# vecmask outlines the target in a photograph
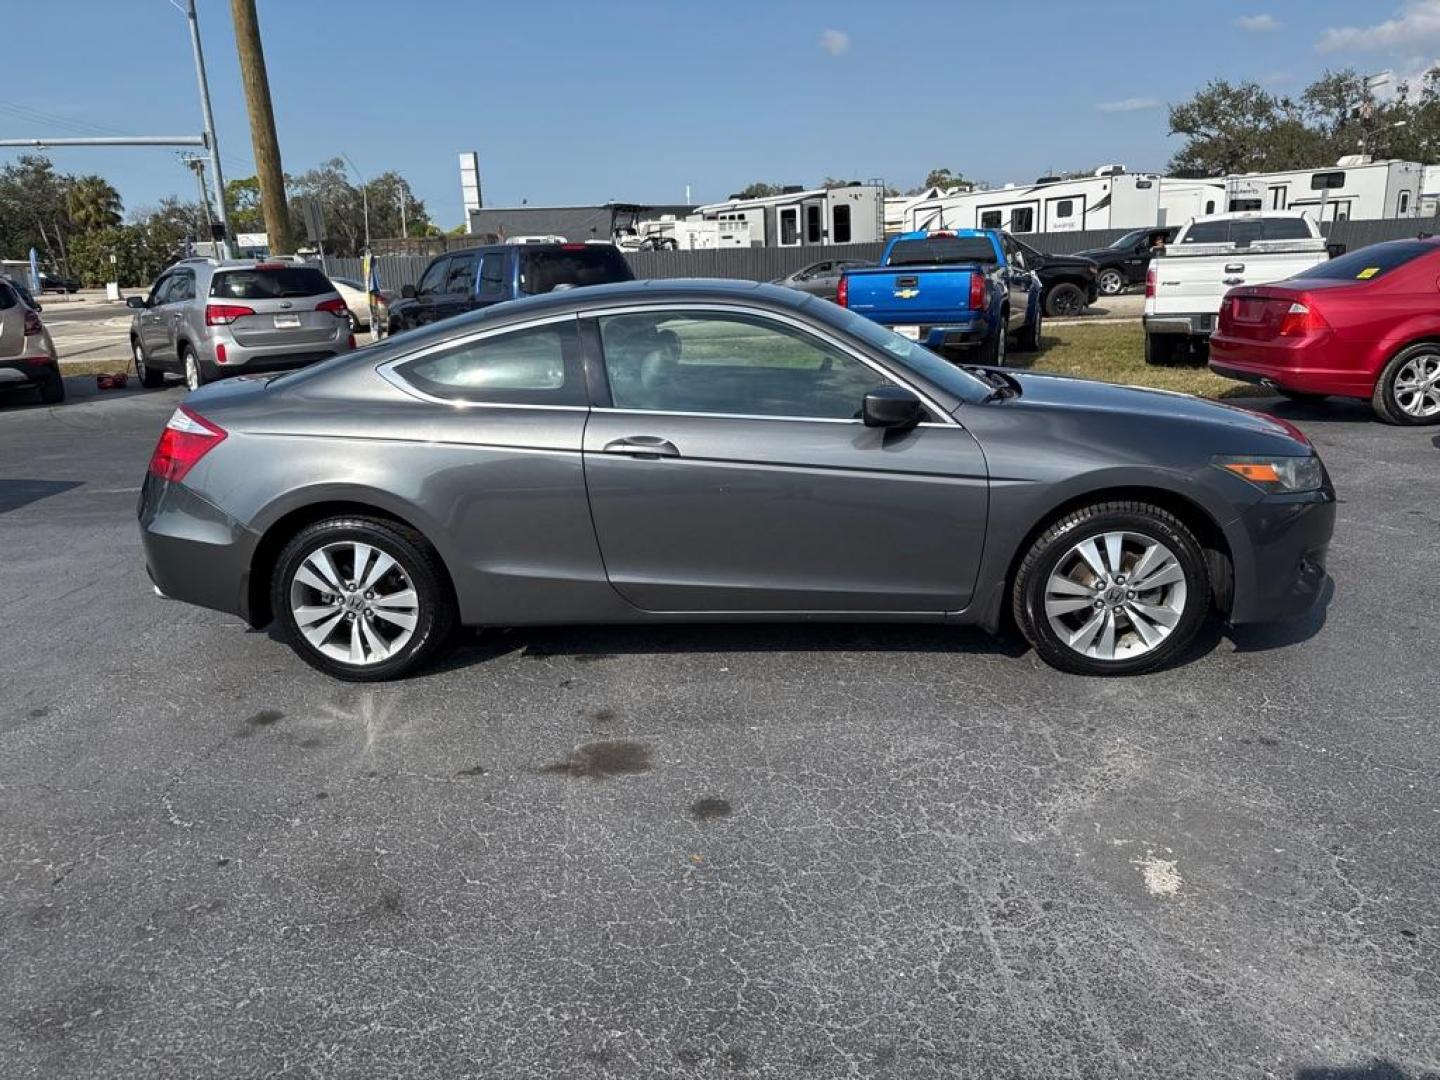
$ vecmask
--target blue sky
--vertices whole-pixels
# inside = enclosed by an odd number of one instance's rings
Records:
[[[697,202],[717,199],[755,179],[808,184],[830,176],[879,177],[903,189],[940,164],[993,183],[1027,181],[1049,171],[1123,161],[1133,170],[1161,168],[1174,150],[1163,104],[1184,99],[1211,77],[1256,78],[1277,91],[1296,91],[1326,68],[1420,70],[1440,54],[1440,0],[1372,4],[1319,0],[1302,3],[982,2],[962,0],[927,6],[847,2],[531,2],[511,4],[456,0],[262,0],[259,5],[284,166],[297,173],[345,150],[366,173],[399,169],[444,227],[461,220],[457,151],[478,150],[487,204],[682,200],[688,182]],[[13,64],[0,92],[0,136],[199,132],[201,124],[185,19],[167,0],[2,0],[6,24],[28,42],[23,54],[43,58],[30,84]],[[226,0],[198,0],[224,166],[231,178],[252,172],[249,135]],[[112,179],[130,209],[175,192],[190,198],[194,181],[169,149],[50,150],[61,170],[99,172]],[[0,164],[19,152],[0,149]]]

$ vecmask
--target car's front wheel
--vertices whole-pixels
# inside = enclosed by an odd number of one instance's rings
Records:
[[[1045,297],[1044,304],[1046,312],[1053,318],[1066,318],[1080,316],[1087,306],[1085,292],[1078,286],[1072,283],[1061,283],[1050,289]]]
[[[1157,669],[1175,658],[1193,640],[1210,607],[1211,584],[1201,547],[1186,524],[1160,507],[1138,502],[1111,501],[1080,508],[1057,520],[1036,539],[1024,557],[1014,585],[1013,610],[1019,628],[1044,661],[1063,671],[1092,675],[1136,674]]]
[[[362,517],[342,517],[317,522],[300,531],[282,550],[271,583],[271,605],[292,647],[310,666],[348,681],[379,681],[397,677],[428,661],[448,638],[456,620],[456,605],[439,556],[417,532],[392,521]]]

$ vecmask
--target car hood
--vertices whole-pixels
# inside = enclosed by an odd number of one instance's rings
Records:
[[[1083,254],[1073,254],[1071,255],[1046,255],[1041,268],[1051,268],[1068,267],[1084,269],[1095,269],[1095,259]]]
[[[1152,431],[1167,425],[1207,430],[1215,452],[1247,452],[1246,447],[1258,452],[1301,454],[1310,452],[1310,441],[1298,428],[1284,420],[1239,407],[1170,391],[1111,384],[1066,376],[1045,374],[1005,368],[1004,373],[1018,383],[1021,395],[1012,400],[1022,408],[1077,413],[1104,414],[1115,421],[1130,418]]]

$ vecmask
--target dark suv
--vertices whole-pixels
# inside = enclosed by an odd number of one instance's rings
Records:
[[[593,243],[542,243],[498,245],[465,249],[438,256],[428,264],[417,286],[404,286],[401,299],[390,306],[389,333],[396,333],[519,297],[546,293],[557,289],[629,281],[635,277],[629,265],[615,245]]]

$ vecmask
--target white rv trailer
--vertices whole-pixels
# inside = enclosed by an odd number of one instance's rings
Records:
[[[1249,211],[1299,209],[1314,221],[1415,217],[1420,215],[1425,167],[1417,163],[1396,160],[1374,161],[1367,156],[1355,155],[1341,158],[1334,167],[1267,173],[1233,174],[1225,178],[1228,211]]]
[[[1027,185],[981,190],[919,203],[906,211],[906,229],[965,228],[1003,228],[1014,234],[1069,232],[1164,225],[1221,209],[1225,188],[1216,181],[1174,180],[1151,174],[1109,173],[1070,180],[1050,180]]]
[[[693,250],[751,246],[748,224],[743,221],[706,220],[695,214],[682,218],[667,214],[655,219],[642,220],[638,224],[636,232],[617,241],[624,250]]]
[[[1440,215],[1440,166],[1432,165],[1423,166],[1421,188],[1419,199],[1420,216],[1433,216]]]
[[[875,242],[883,239],[883,186],[876,184],[851,184],[827,189],[788,189],[780,195],[756,198],[733,198],[724,202],[699,206],[695,213],[707,220],[747,224],[751,246],[789,246]]]
[[[884,234],[888,236],[905,230],[908,212],[912,207],[947,197],[966,193],[974,190],[974,185],[968,184],[949,188],[933,186],[917,194],[884,197]]]

